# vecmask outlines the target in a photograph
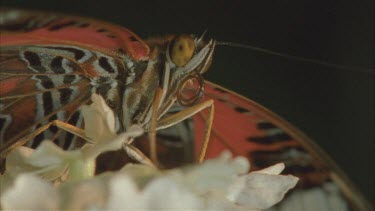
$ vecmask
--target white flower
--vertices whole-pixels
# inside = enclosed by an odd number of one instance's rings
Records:
[[[113,175],[100,175],[84,180],[68,181],[59,187],[58,190],[60,194],[60,201],[62,202],[60,205],[60,209],[64,210],[83,209],[102,209],[106,205],[108,193],[107,183],[108,177]]]
[[[22,175],[17,178],[13,186],[3,193],[1,201],[5,209],[23,208],[15,203],[14,196],[18,193],[24,199],[23,191],[29,194],[24,188],[32,189],[27,186],[21,186],[19,181],[29,180],[40,187],[33,186],[33,189],[38,189],[43,193],[50,193],[50,202],[59,202],[58,209],[144,209],[148,210],[152,209],[173,210],[185,209],[202,210],[252,210],[265,209],[277,203],[289,189],[295,186],[298,179],[292,176],[277,175],[284,169],[284,164],[278,164],[269,168],[248,173],[249,165],[245,158],[239,157],[232,159],[227,152],[218,158],[206,161],[204,163],[170,170],[162,171],[152,167],[140,164],[129,164],[119,171],[111,173],[107,173],[88,179],[72,181],[66,181],[63,185],[55,187],[43,181],[35,182],[38,178]],[[30,207],[43,208],[56,206],[53,204],[45,204],[45,198],[35,197],[33,202],[27,202]]]
[[[84,156],[90,159],[94,159],[100,154],[107,151],[111,151],[121,149],[124,143],[128,141],[130,138],[140,136],[143,132],[142,127],[138,125],[134,125],[130,127],[127,131],[118,135],[116,133],[115,120],[115,116],[112,110],[108,106],[100,95],[93,94],[91,99],[93,103],[90,105],[85,105],[80,108],[84,116],[85,130],[85,135],[90,138],[93,143],[88,145],[82,149]]]
[[[287,191],[295,186],[299,179],[290,175],[287,176],[279,175],[285,167],[285,165],[281,163],[275,165],[259,171],[254,171],[247,175],[237,177],[235,181],[230,187],[227,196],[230,200],[240,205],[257,209],[266,209],[279,202],[283,198]]]
[[[1,196],[0,200],[2,209],[7,210],[9,209],[14,210],[39,210],[43,209],[46,210],[57,209],[59,205],[59,196],[57,191],[52,185],[45,181],[33,175],[29,174],[25,174],[18,176],[14,183],[13,187],[4,192]]]
[[[83,105],[81,108],[84,117],[85,131],[86,136],[93,140],[96,143],[104,141],[105,142],[112,139],[116,136],[115,121],[115,116],[112,110],[108,106],[100,95],[94,94],[90,97],[93,103],[90,105]]]
[[[224,151],[219,157],[215,159],[207,160],[199,165],[194,165],[183,168],[183,177],[180,177],[181,181],[180,182],[186,183],[186,186],[190,187],[192,191],[203,194],[209,191],[214,189],[217,191],[225,192],[229,187],[232,183],[235,178],[235,176],[244,174],[249,171],[250,165],[247,159],[243,157],[237,157],[233,159],[231,154],[227,151]]]
[[[65,151],[49,141],[45,141],[35,150],[25,147],[21,147],[17,148],[14,152],[10,153],[6,161],[6,171],[4,175],[1,175],[0,180],[1,186],[0,193],[8,186],[12,183],[14,179],[20,174],[27,173],[37,174],[47,180],[59,182],[59,180],[64,180],[66,175],[69,162],[71,160],[79,159],[80,156],[79,151]]]
[[[110,193],[108,203],[106,208],[109,209],[171,209],[175,210],[178,209],[203,209],[203,200],[196,194],[192,192],[186,187],[167,177],[160,177],[153,180],[142,190],[139,189],[131,178],[125,175],[117,175],[110,182]]]

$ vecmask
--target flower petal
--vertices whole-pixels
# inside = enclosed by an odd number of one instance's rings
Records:
[[[116,150],[121,149],[124,143],[130,140],[130,138],[136,137],[142,134],[143,134],[143,130],[141,126],[137,125],[132,125],[127,131],[111,138],[111,139],[106,140],[102,140],[98,142],[97,142],[89,147],[85,148],[82,149],[82,152],[87,159],[94,159],[100,154],[108,151],[112,151]]]
[[[39,147],[35,150],[25,147],[19,147],[8,156],[6,163],[6,170],[5,174],[10,181],[14,179],[18,175],[22,173],[36,173],[48,180],[54,180],[62,176],[66,169],[67,165],[67,158],[72,156],[78,153],[73,151],[69,152],[64,151],[50,141],[43,141]]]
[[[30,155],[31,156],[27,158],[27,162],[32,165],[38,167],[43,167],[55,165],[61,165],[64,161],[64,160],[67,156],[67,152],[62,149],[56,145],[52,142],[46,140],[41,143],[39,147],[35,150],[35,152]]]
[[[187,187],[182,185],[167,177],[161,177],[156,179],[149,183],[144,190],[143,196],[141,201],[148,206],[144,208],[153,209],[191,209],[195,210],[203,208],[203,202],[201,198],[195,193],[191,192]]]
[[[233,179],[239,175],[247,172],[250,165],[247,159],[243,157],[237,157],[234,159],[230,158],[233,156],[228,152],[223,152],[219,157],[215,159],[207,160],[203,163],[199,165],[187,167],[188,168],[183,169],[185,174],[183,178],[184,182],[190,184],[186,186],[191,188],[200,193],[204,193],[211,190],[220,191],[225,192],[228,188],[233,182]]]
[[[237,180],[229,189],[227,197],[234,202],[246,207],[258,209],[266,209],[272,206],[280,201],[284,197],[285,193],[296,185],[298,181],[298,178],[290,175],[286,176],[280,175],[265,174],[260,172],[253,172],[248,175],[239,177]]]
[[[14,186],[1,194],[1,199],[2,209],[22,210],[39,210],[43,209],[46,210],[57,209],[59,205],[59,196],[57,192],[52,185],[41,179],[37,177],[30,174],[23,174],[18,177],[15,181]]]
[[[100,177],[96,177],[91,179],[86,180],[82,180],[66,183],[62,187],[60,190],[62,202],[62,210],[69,210],[78,209],[82,210],[93,209],[97,209],[102,210],[106,204],[108,195],[105,180]]]
[[[205,207],[207,210],[224,211],[229,211],[227,210],[236,211],[256,211],[255,209],[251,209],[244,207],[242,207],[234,203],[226,198],[224,194],[218,192],[212,191],[203,196],[205,199]]]
[[[117,175],[112,178],[109,183],[109,197],[107,205],[107,210],[133,209],[139,208],[144,205],[140,204],[141,202],[141,194],[136,185],[133,181],[129,176],[119,175]]]
[[[28,171],[35,169],[27,162],[27,158],[31,156],[31,155],[34,151],[35,150],[27,147],[21,146],[20,146],[9,154],[7,157],[6,162],[6,167],[7,173],[10,173],[14,175],[20,173],[24,173]]]
[[[107,140],[110,140],[115,137],[116,133],[115,122],[115,117],[113,112],[108,106],[100,95],[93,94],[91,98],[93,103],[90,105],[85,105],[80,108],[82,112],[84,117],[85,131],[86,136],[93,140],[95,142],[99,142]]]
[[[139,188],[143,188],[146,184],[154,178],[162,175],[162,172],[158,169],[154,167],[148,165],[140,164],[136,164],[128,163],[130,164],[126,164],[120,171],[120,174],[128,176],[130,176],[137,185]]]
[[[281,173],[284,169],[285,168],[285,164],[283,163],[280,163],[276,164],[272,166],[256,171],[253,171],[253,173],[257,172],[258,173],[262,173],[266,174],[277,175]]]
[[[141,126],[137,125],[133,125],[125,132],[118,135],[118,136],[111,140],[108,140],[107,143],[101,145],[103,152],[108,151],[116,150],[121,149],[124,143],[130,139],[128,138],[136,137],[142,134],[143,132],[143,130]]]

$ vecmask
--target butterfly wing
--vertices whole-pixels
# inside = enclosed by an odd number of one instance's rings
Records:
[[[15,45],[38,44],[66,44],[73,45],[109,53],[110,54],[122,53],[133,59],[138,60],[145,58],[149,52],[149,48],[139,37],[129,30],[120,26],[97,20],[75,16],[71,16],[55,13],[19,10],[4,8],[0,8],[1,24],[0,22],[1,38],[1,45]]]
[[[296,203],[302,204],[305,199],[293,195],[306,193],[311,196],[318,197],[323,196],[322,200],[317,203],[332,202],[332,198],[347,201],[350,206],[356,210],[369,210],[370,206],[344,173],[339,168],[330,157],[309,138],[289,123],[262,106],[244,97],[210,82],[206,82],[205,99],[214,99],[215,103],[215,114],[209,147],[208,146],[207,158],[214,157],[225,149],[230,149],[233,154],[245,156],[250,160],[253,170],[267,167],[280,162],[284,162],[286,166],[284,173],[291,174],[301,178],[297,190],[288,197]],[[194,117],[194,126],[196,145],[196,153],[202,144],[198,142],[203,139],[205,121],[207,117],[207,113],[203,112]],[[303,209],[303,205],[283,205],[284,202],[278,207],[283,208],[294,206]],[[323,195],[317,196],[311,192],[322,191]],[[309,208],[313,207],[313,201],[307,201]],[[336,194],[333,194],[335,188],[337,189]]]
[[[1,99],[0,116],[0,151],[4,150],[16,143],[18,139],[33,131],[40,126],[56,119],[80,126],[82,118],[78,109],[80,105],[87,103],[91,94],[95,92],[101,94],[106,100],[108,92],[112,93],[111,98],[114,110],[118,109],[114,101],[119,92],[116,81],[127,77],[127,65],[132,65],[132,61],[136,61],[147,57],[149,49],[139,38],[127,29],[107,23],[89,19],[52,13],[34,12],[2,8],[0,8],[0,41],[0,83],[1,87],[0,94]],[[49,138],[58,141],[61,146],[70,147],[70,143],[73,138],[71,134],[60,135],[65,132],[59,130],[55,127],[52,127],[45,132],[36,137],[31,145],[35,147],[42,139]],[[120,59],[126,59],[127,63]]]
[[[74,125],[78,125],[82,122],[80,114],[78,110],[79,106],[87,102],[91,95],[92,86],[90,84],[90,76],[85,73],[80,64],[72,56],[74,55],[64,54],[65,50],[59,50],[59,48],[64,48],[68,49],[73,47],[67,46],[18,46],[12,46],[2,47],[0,53],[1,59],[0,63],[1,109],[1,149],[3,150],[9,147],[15,143],[20,139],[42,125],[56,119],[68,122]],[[58,137],[57,141],[62,146],[69,143],[73,137],[66,134],[62,135],[56,127],[50,127],[49,129],[35,138],[30,144],[32,146],[37,146],[39,142],[46,138],[54,140]]]

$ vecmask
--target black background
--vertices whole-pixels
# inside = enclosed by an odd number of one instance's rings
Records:
[[[8,0],[0,2],[3,5],[62,12],[99,18],[125,26],[144,38],[159,35],[181,33],[200,34],[207,29],[209,36],[218,40],[252,45],[292,55],[317,59],[350,67],[357,66],[374,69],[374,62],[373,4],[372,0],[358,1],[336,1],[326,0],[304,1],[298,0],[224,1],[220,0],[214,1],[107,1],[32,1]],[[282,116],[295,125],[316,141],[319,145],[329,153],[360,188],[370,200],[374,199],[374,89],[374,70],[369,74],[355,68],[351,71],[328,67],[317,64],[295,61],[246,49],[218,46],[212,67],[205,78],[242,94],[258,102]]]

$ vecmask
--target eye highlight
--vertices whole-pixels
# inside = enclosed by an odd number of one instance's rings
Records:
[[[170,57],[173,63],[178,66],[183,66],[187,64],[193,56],[194,54],[195,49],[195,45],[193,37],[189,35],[181,35],[174,38],[174,39],[171,43],[169,51],[170,51]]]

